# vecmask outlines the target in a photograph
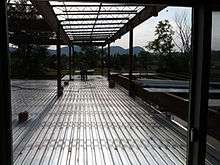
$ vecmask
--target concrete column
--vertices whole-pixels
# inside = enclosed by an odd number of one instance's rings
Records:
[[[63,93],[62,87],[61,84],[61,51],[60,36],[60,26],[58,23],[57,28],[57,96],[60,97]]]
[[[132,79],[133,75],[132,77],[133,71],[133,30],[134,29],[130,30],[129,43],[129,96],[133,97],[135,92],[134,93],[134,89],[133,85],[134,86],[132,82]]]
[[[212,13],[207,4],[202,2],[193,7],[192,32],[192,53],[193,51],[192,60],[192,76],[190,98],[190,104],[188,124],[188,135],[187,158],[187,165],[205,165],[206,149],[207,122],[208,110],[209,88],[209,75],[210,69],[211,47],[212,25]]]
[[[8,30],[7,15],[6,4],[6,0],[2,0],[1,2],[0,0],[0,32],[1,36],[0,49],[1,54],[0,55],[0,95],[1,93],[0,100],[0,151],[1,155],[0,162],[1,165],[11,165],[13,164],[13,160],[12,137],[11,114],[11,94],[10,73],[9,65],[8,36]]]
[[[69,80],[73,79],[72,78],[71,76],[72,72],[72,60],[71,62],[72,58],[71,56],[72,56],[71,50],[71,46],[69,44],[68,48],[69,46]]]
[[[108,72],[107,74],[108,78],[108,82],[110,79],[110,52],[111,54],[110,49],[110,42],[108,45],[107,59],[107,68]]]

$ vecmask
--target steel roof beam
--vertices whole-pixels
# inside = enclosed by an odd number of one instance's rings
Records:
[[[103,46],[104,44],[104,42],[87,42],[89,41],[83,42],[71,41],[71,43],[75,44],[73,45],[84,46]]]
[[[90,38],[95,39],[93,38],[97,39],[101,38],[102,40],[104,38],[106,41],[106,38],[111,37],[108,35],[91,35],[93,36],[89,35],[69,35],[69,37],[73,37],[75,39],[76,38],[87,39],[88,38],[89,39]],[[92,40],[90,40],[90,41],[91,41]]]
[[[96,7],[99,8],[99,5],[93,5],[85,4],[87,5],[81,4],[69,4],[63,5],[57,4],[59,5],[50,5],[53,7],[65,7],[63,6],[70,7],[80,7],[78,8],[83,7],[94,7],[92,8]],[[135,4],[131,4],[127,3],[129,4],[124,3],[122,4],[105,4],[101,6],[106,7],[126,7],[126,6],[130,7],[134,6],[134,7],[138,6],[142,6],[143,5]],[[63,1],[61,2],[63,2],[67,1],[65,0]]]
[[[83,16],[86,15],[97,15],[97,13],[85,13],[87,14],[83,13],[66,13],[68,14],[63,13],[61,14],[55,14],[58,16],[73,16],[78,15],[76,16],[83,15]],[[99,15],[116,15],[121,14],[119,15],[133,14],[137,14],[137,12],[133,12],[127,13],[129,12],[123,13],[125,12],[117,13],[113,13],[115,12],[109,13],[105,12],[107,13],[99,13]]]
[[[77,24],[70,24],[64,23],[60,25],[65,26],[91,26],[94,24],[90,23],[85,23],[81,24],[83,23]],[[120,23],[114,22],[112,23],[98,23],[95,25],[123,25],[127,23]]]
[[[72,21],[94,21],[97,19],[95,18],[69,18],[71,19],[60,20],[61,22]],[[129,20],[129,18],[125,17],[127,18],[124,17],[122,18],[99,18],[98,21],[113,20]]]
[[[93,31],[94,34],[95,33],[99,34],[102,33],[113,33],[117,32],[117,30],[111,31],[113,30],[102,30],[100,31]],[[83,33],[91,33],[92,31],[91,30],[89,31],[66,31],[66,33],[69,33],[67,34],[72,33],[76,34]]]
[[[73,41],[79,41],[83,42],[90,41],[90,37],[84,38],[80,37],[82,38],[78,38],[74,37]],[[91,40],[96,41],[101,41],[105,42],[106,38],[94,38]]]
[[[93,28],[91,27],[85,27],[81,28],[64,28],[65,31],[69,31],[78,30],[88,30]],[[100,30],[110,29],[118,31],[116,30],[120,28],[121,27],[119,27],[95,27],[95,29],[102,31]]]
[[[67,35],[78,36],[91,36],[91,33],[67,33]],[[92,34],[92,36],[98,36],[102,35],[103,36],[104,35],[109,36],[114,34],[112,33],[95,33],[97,34]]]
[[[111,12],[118,13],[125,12],[123,13],[129,12],[127,13],[133,12],[137,12],[137,10],[122,10],[118,9],[120,10],[114,10],[111,9],[107,10],[103,10],[99,12],[102,13],[107,13]],[[72,13],[85,13],[94,12],[98,12],[98,10],[67,10],[69,11],[63,10],[63,12]]]
[[[100,11],[100,14],[135,14],[139,11],[135,10],[110,10],[106,11]],[[62,11],[69,14],[83,15],[81,14],[86,15],[93,14],[91,13],[97,14],[98,11],[91,10],[85,11],[72,10],[68,11],[64,10]],[[57,15],[59,15],[58,13]]]

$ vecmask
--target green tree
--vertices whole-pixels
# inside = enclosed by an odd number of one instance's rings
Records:
[[[154,34],[156,38],[152,41],[148,42],[147,46],[146,47],[148,50],[150,52],[158,56],[159,56],[159,61],[158,65],[159,67],[159,71],[165,71],[168,69],[169,63],[172,57],[171,58],[171,54],[174,50],[174,46],[173,39],[174,32],[172,29],[172,27],[168,20],[163,20],[165,21],[159,21],[158,25],[156,27],[155,34]]]

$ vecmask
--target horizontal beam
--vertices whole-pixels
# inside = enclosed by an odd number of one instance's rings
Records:
[[[81,38],[71,37],[73,38],[69,37],[76,42],[98,42],[96,41],[101,42],[105,43],[102,45],[105,45],[106,38],[93,38],[89,37],[85,38]]]
[[[96,38],[98,37],[107,38],[111,36],[112,35],[104,34],[97,35],[95,34],[96,35],[87,34],[83,35],[71,34],[66,34],[69,35],[71,37],[84,38],[90,38],[88,37],[92,38]]]
[[[102,35],[96,36],[90,36],[92,35],[86,36],[78,36],[80,35],[77,36],[69,35],[70,37],[74,37],[74,40],[78,41],[79,40],[86,39],[84,40],[88,39],[92,39],[91,38],[96,40],[93,41],[98,40],[106,40],[107,37],[108,39],[108,36],[102,36],[104,35],[100,36]]]
[[[91,33],[91,32],[99,34],[106,33],[114,33],[118,31],[116,30],[102,30],[98,31],[94,30],[93,31],[91,30],[90,30],[86,31],[88,30],[84,31],[75,31],[71,30],[69,31],[65,31],[68,35],[69,33],[74,34],[87,33]]]
[[[83,7],[90,8],[88,7],[96,8],[94,7],[98,8],[101,6],[99,5],[83,4],[64,4],[66,5],[62,4],[57,4],[59,5],[50,5],[53,7],[66,7],[64,8],[69,7],[73,7],[82,8],[80,7],[85,8]],[[105,7],[126,7],[126,6],[130,7],[134,6],[134,7],[138,6],[142,6],[138,4],[130,4],[124,3],[122,4],[102,4],[102,8]],[[69,1],[67,0],[62,0],[65,1]]]
[[[93,27],[83,27],[81,28],[64,28],[65,31],[72,30],[70,31],[77,30],[86,30],[93,29]],[[94,30],[100,30],[111,29],[116,30],[120,28],[119,26],[117,27],[95,27]]]
[[[91,23],[85,23],[81,24],[83,23],[75,24],[62,23],[61,25],[64,26],[92,26],[95,24]],[[96,23],[96,25],[123,25],[126,23],[120,23],[115,22],[111,23]]]
[[[72,21],[93,21],[97,19],[95,18],[68,18],[64,20],[60,20],[61,22]],[[129,20],[129,18],[127,17],[123,17],[125,18],[98,18],[98,21],[103,20],[101,21],[110,20]]]
[[[71,16],[80,15],[84,15],[82,16],[87,15],[87,16],[90,15],[95,15],[99,14],[96,12],[88,13],[90,12],[86,13],[85,13],[81,12],[83,13],[60,13],[55,15],[60,16]],[[133,14],[137,14],[137,12],[116,12],[118,13],[114,12],[100,12],[99,15],[122,15]]]
[[[72,44],[80,46],[103,46],[104,44],[104,42],[97,41],[95,42],[91,42],[85,41],[87,42],[75,41],[71,41]]]
[[[101,10],[100,13],[137,13],[137,10],[114,10],[110,9],[105,11]],[[97,13],[98,11],[99,10],[93,11],[95,10],[85,10],[87,11],[79,10],[63,10],[63,12],[68,13],[79,13],[77,14],[85,13],[83,14],[87,13],[85,14],[90,13]]]
[[[110,36],[108,35],[75,35],[69,34],[69,37],[80,38],[81,39],[85,39],[90,38],[92,42],[93,39],[100,39],[98,38],[104,39],[102,38],[106,39]]]

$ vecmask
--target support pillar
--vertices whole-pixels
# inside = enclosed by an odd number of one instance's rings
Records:
[[[0,58],[0,95],[1,93],[0,100],[0,151],[1,155],[0,164],[3,165],[11,165],[13,164],[12,143],[12,137],[11,116],[11,92],[10,75],[9,62],[8,41],[8,29],[6,4],[6,0],[2,0],[1,2],[0,0],[0,21],[1,19],[0,28],[1,39],[0,46],[0,53],[1,51]]]
[[[187,156],[187,165],[205,165],[206,149],[207,124],[208,109],[209,89],[209,81],[210,63],[211,53],[212,19],[212,13],[207,4],[203,2],[198,4],[193,8],[192,33],[192,50],[193,54],[192,59],[192,77],[190,99],[190,104],[188,124],[188,135]]]
[[[63,93],[62,87],[61,84],[61,51],[60,36],[60,26],[58,23],[57,28],[57,96],[60,97]]]
[[[107,68],[108,66],[107,70],[108,82],[110,79],[110,75],[111,77],[110,72],[110,42],[108,45],[107,59]]]
[[[71,62],[72,58],[71,56],[72,56],[71,50],[71,46],[69,44],[69,79],[71,82],[72,76],[71,78],[72,72],[72,60]]]
[[[129,96],[133,97],[134,95],[134,90],[132,80],[133,75],[132,77],[133,71],[133,30],[134,29],[130,30],[129,43]]]
[[[104,49],[102,45],[101,56],[101,75],[104,76]]]
[[[75,71],[76,61],[75,52],[74,45],[72,45],[72,71],[73,75],[75,75]]]

